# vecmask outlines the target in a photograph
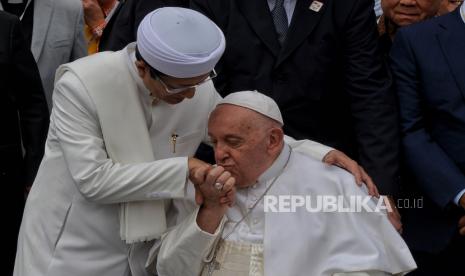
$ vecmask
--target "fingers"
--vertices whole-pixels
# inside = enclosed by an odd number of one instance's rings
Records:
[[[222,173],[225,171],[223,167],[219,166],[217,166],[208,171],[208,173],[206,176],[205,180],[205,184],[209,186],[213,186],[216,182],[221,182],[216,180],[222,175]],[[222,181],[221,183],[223,183]]]
[[[377,197],[380,197],[379,192],[375,184],[372,179],[366,172],[363,168],[364,167],[359,166],[360,169],[362,174],[362,181],[367,187],[369,195]]]
[[[207,166],[201,166],[190,170],[189,173],[190,173],[189,178],[195,185],[202,185],[205,181],[206,176],[209,170],[210,170],[210,166],[206,165]]]
[[[362,184],[363,175],[361,170],[357,163],[346,155],[340,151],[336,150],[332,150],[327,154],[323,160],[326,164],[339,166],[340,167],[350,172],[354,177],[357,184],[357,185],[361,186]]]
[[[348,162],[348,163],[346,167],[347,170],[353,174],[356,182],[358,186],[361,186],[363,182],[362,181],[362,173],[361,168],[355,161],[351,160],[346,162]]]

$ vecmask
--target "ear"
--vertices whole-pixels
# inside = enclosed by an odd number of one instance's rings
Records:
[[[278,149],[281,149],[282,143],[283,145],[284,134],[282,129],[280,128],[274,127],[269,130],[268,150],[270,151],[274,151]]]
[[[146,67],[144,62],[140,60],[136,60],[135,63],[138,73],[141,78],[144,78],[146,76],[147,72]]]

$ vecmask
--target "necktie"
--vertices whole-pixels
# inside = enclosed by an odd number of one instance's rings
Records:
[[[274,8],[271,12],[275,27],[278,36],[278,40],[282,46],[284,41],[285,41],[286,35],[288,28],[288,21],[285,9],[283,4],[285,0],[275,0],[275,4]]]

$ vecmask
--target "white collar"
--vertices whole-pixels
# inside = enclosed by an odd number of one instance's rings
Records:
[[[133,42],[126,46],[126,49],[128,64],[130,68],[131,75],[135,81],[137,85],[138,89],[148,96],[150,95],[150,91],[146,88],[142,80],[137,71],[137,68],[135,64],[136,59],[135,54],[135,50],[136,44],[137,43]]]

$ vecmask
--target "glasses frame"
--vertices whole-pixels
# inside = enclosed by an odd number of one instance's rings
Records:
[[[208,77],[198,83],[194,85],[175,88],[169,88],[167,84],[163,81],[159,75],[151,70],[150,69],[150,74],[153,78],[161,83],[165,90],[168,94],[178,94],[190,89],[195,89],[199,87],[199,86],[208,82],[214,79],[217,75],[217,74],[214,68],[210,73]]]

